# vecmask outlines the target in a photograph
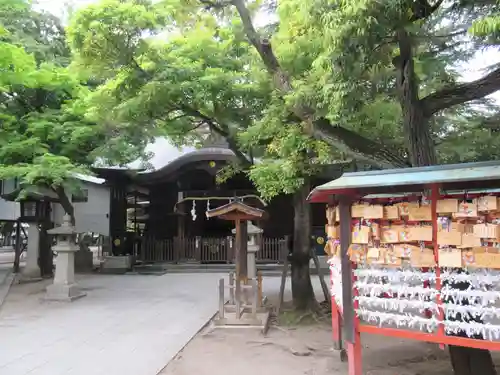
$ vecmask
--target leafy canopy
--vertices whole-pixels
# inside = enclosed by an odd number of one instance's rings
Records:
[[[58,20],[47,14],[34,11],[28,3],[21,0],[0,0],[0,97],[0,178],[19,178],[22,185],[42,184],[56,189],[72,181],[75,172],[88,172],[88,167],[105,158],[112,163],[124,163],[132,160],[143,147],[142,143],[127,133],[116,137],[117,127],[112,124],[98,123],[87,118],[82,102],[92,90],[87,81],[81,79],[68,64],[71,57],[65,42],[66,35]],[[137,150],[132,147],[138,145]]]

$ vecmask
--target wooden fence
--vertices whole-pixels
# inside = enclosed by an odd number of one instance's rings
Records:
[[[218,238],[208,238],[204,237],[186,238],[160,239],[149,236],[143,237],[138,250],[138,258],[144,262],[172,262],[179,263],[192,261],[202,263],[233,263],[234,259],[234,237]],[[262,238],[260,250],[256,253],[256,260],[260,263],[282,263],[287,253],[287,236],[280,238]]]

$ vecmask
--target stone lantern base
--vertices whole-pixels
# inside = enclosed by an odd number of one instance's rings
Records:
[[[86,293],[84,292],[75,284],[66,285],[62,284],[51,284],[46,289],[46,293],[43,299],[48,301],[71,302],[82,297],[86,296]]]

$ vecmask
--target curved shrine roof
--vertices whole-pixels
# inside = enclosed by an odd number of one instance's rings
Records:
[[[235,159],[235,154],[227,146],[226,142],[217,141],[209,141],[203,148],[197,148],[192,146],[182,147],[178,147],[174,145],[165,138],[157,138],[154,143],[147,146],[146,151],[153,154],[152,158],[147,162],[152,165],[152,169],[139,171],[143,164],[141,160],[137,160],[131,163],[125,168],[112,167],[104,168],[99,168],[98,175],[103,174],[103,170],[112,170],[117,173],[126,173],[132,171],[137,171],[136,178],[141,181],[155,180],[163,177],[175,172],[187,164],[193,162],[210,160],[217,161],[231,161]]]

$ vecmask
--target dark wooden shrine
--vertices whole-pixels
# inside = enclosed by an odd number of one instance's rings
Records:
[[[234,250],[230,245],[234,243],[232,231],[233,227],[233,220],[211,220],[205,213],[225,205],[230,197],[259,196],[256,188],[244,173],[240,173],[221,183],[217,183],[217,173],[224,167],[236,161],[234,153],[225,146],[209,144],[199,149],[181,150],[174,147],[165,151],[167,155],[164,165],[152,171],[131,170],[114,168],[97,168],[93,171],[100,177],[106,179],[111,191],[110,214],[110,233],[113,255],[135,255],[137,259],[145,263],[168,262],[232,263]],[[283,194],[272,199],[265,207],[266,212],[270,219],[262,223],[262,250],[257,255],[257,261],[263,263],[275,263],[283,261],[280,257],[288,243],[288,238],[293,234],[293,219],[294,215],[293,196]],[[325,219],[322,205],[312,205],[312,218],[313,232],[315,237],[325,237],[324,230]],[[245,203],[251,207],[260,205],[257,201],[245,198]],[[334,178],[333,174],[339,173],[339,165],[332,171],[328,171],[328,180]],[[326,182],[318,179],[314,184]]]

